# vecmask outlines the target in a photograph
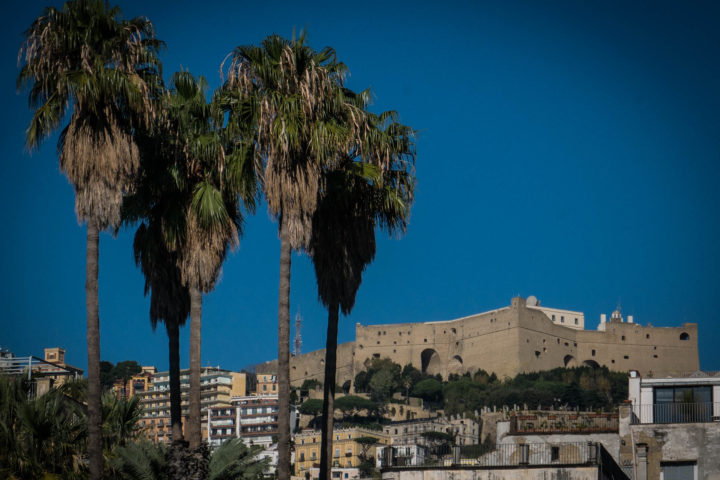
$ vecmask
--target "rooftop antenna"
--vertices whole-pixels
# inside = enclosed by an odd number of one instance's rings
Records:
[[[302,317],[298,311],[295,318],[295,326],[294,349],[294,355],[297,356],[301,354],[302,342],[301,331]]]

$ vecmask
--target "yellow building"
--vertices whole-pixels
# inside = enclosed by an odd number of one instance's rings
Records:
[[[119,379],[114,382],[113,391],[116,396],[126,399],[139,394],[141,392],[149,391],[152,386],[154,375],[157,374],[157,369],[154,367],[143,366],[141,372],[132,376],[126,381]]]
[[[214,367],[204,367],[201,373],[201,409],[202,419],[201,426],[203,439],[207,438],[208,419],[207,415],[208,409],[223,406],[231,407],[231,397],[244,396],[248,394],[248,374],[224,370]],[[171,441],[170,402],[169,372],[159,372],[154,378],[152,385],[146,392],[136,392],[144,411],[140,423],[148,437],[153,440],[166,443]],[[182,419],[184,433],[189,411],[189,370],[182,370],[180,375],[182,408]]]
[[[257,386],[256,393],[259,395],[270,395],[278,393],[277,386],[277,376],[273,374],[259,373],[257,376]]]
[[[361,428],[348,428],[346,429],[334,429],[333,434],[333,453],[332,464],[334,468],[358,468],[362,462],[364,454],[367,459],[375,457],[376,446],[390,445],[389,437],[382,432]],[[321,432],[313,430],[305,430],[295,435],[295,476],[304,477],[307,472],[311,473],[310,478],[316,478],[320,460]],[[364,446],[356,441],[362,437],[369,437],[377,439],[376,445]]]
[[[39,365],[36,369],[36,373],[43,373],[45,378],[51,379],[51,386],[59,386],[70,380],[82,377],[83,373],[81,369],[72,366],[65,363],[65,349],[61,347],[44,348],[44,361],[58,367],[64,371],[61,373],[56,373],[53,368],[46,365]],[[69,375],[65,372],[73,372]]]

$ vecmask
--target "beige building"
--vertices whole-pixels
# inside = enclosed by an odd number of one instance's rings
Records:
[[[157,373],[157,369],[152,366],[143,366],[141,372],[132,376],[127,380],[119,379],[114,382],[112,389],[116,396],[127,399],[133,396],[138,395],[142,392],[148,391],[152,386],[153,378]]]
[[[454,435],[456,445],[471,445],[479,443],[480,425],[473,419],[464,415],[448,416],[438,416],[430,418],[393,422],[383,426],[383,431],[390,440],[390,445],[419,445],[427,447],[432,446],[432,441],[428,441],[422,433],[429,432],[440,432]]]
[[[214,367],[204,367],[201,373],[201,391],[202,437],[207,440],[208,435],[208,409],[224,406],[231,408],[232,397],[247,396],[248,374],[229,371]],[[160,372],[155,375],[152,385],[146,392],[136,392],[144,411],[140,423],[148,437],[155,441],[164,442],[170,442],[171,438],[169,372]],[[185,428],[189,411],[189,370],[181,370],[182,421]]]
[[[615,311],[608,322],[602,318],[598,330],[584,330],[585,318],[582,312],[541,307],[539,301],[532,299],[529,306],[523,297],[517,297],[506,307],[453,320],[421,323],[403,323],[379,325],[356,325],[356,340],[338,346],[336,381],[347,389],[368,358],[389,358],[400,365],[411,364],[424,372],[441,375],[445,378],[452,373],[474,372],[479,369],[510,377],[519,373],[583,365],[604,366],[617,371],[639,370],[643,375],[662,375],[692,372],[699,368],[697,323],[686,323],[679,327],[654,327],[624,320],[619,311]],[[324,349],[291,358],[291,381],[295,386],[307,379],[322,380],[324,373]],[[257,371],[271,373],[276,370],[276,360],[259,366]]]
[[[256,375],[257,380],[256,393],[259,395],[277,395],[278,392],[277,387],[277,375],[273,374],[261,373]]]
[[[376,458],[376,446],[389,445],[390,441],[388,436],[384,432],[360,428],[349,428],[345,429],[334,429],[333,434],[333,456],[332,460],[333,470],[340,469],[354,469],[359,467],[363,457],[368,458]],[[313,479],[317,477],[320,458],[321,432],[313,430],[305,430],[295,435],[295,466],[294,475],[298,477],[306,477],[306,473],[310,473],[310,478]],[[363,446],[355,440],[363,437],[369,437],[377,439],[377,444],[368,446]]]

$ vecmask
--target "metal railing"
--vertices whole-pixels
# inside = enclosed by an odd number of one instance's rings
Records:
[[[658,424],[681,423],[703,423],[716,421],[720,421],[720,402],[704,402],[700,403],[669,403],[655,404],[633,405],[632,412],[633,413],[631,423],[636,424]]]
[[[460,459],[460,465],[488,467],[562,465],[598,465],[601,445],[593,442],[574,442],[553,444],[545,443],[506,444],[497,445],[494,450],[475,458],[468,458],[463,455]]]

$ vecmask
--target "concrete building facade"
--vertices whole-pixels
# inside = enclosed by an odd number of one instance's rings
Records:
[[[635,480],[672,480],[676,479],[699,480],[720,480],[720,374],[711,374],[699,372],[687,377],[657,378],[643,378],[636,372],[631,372],[629,380],[629,403],[620,408],[620,459],[622,464],[632,466]]]
[[[389,358],[400,365],[411,364],[423,372],[447,376],[481,369],[498,375],[511,377],[519,373],[583,365],[604,366],[617,371],[637,370],[644,375],[662,375],[692,372],[699,369],[697,323],[685,323],[679,327],[656,327],[625,321],[619,311],[615,311],[608,322],[602,316],[598,330],[586,330],[584,313],[544,307],[534,298],[529,306],[524,298],[517,297],[506,307],[453,320],[421,323],[404,323],[377,325],[356,325],[356,340],[338,345],[336,382],[347,389],[368,358]],[[322,380],[324,373],[324,349],[291,358],[291,383],[297,385],[308,379]],[[276,360],[258,366],[258,372],[275,373]]]

